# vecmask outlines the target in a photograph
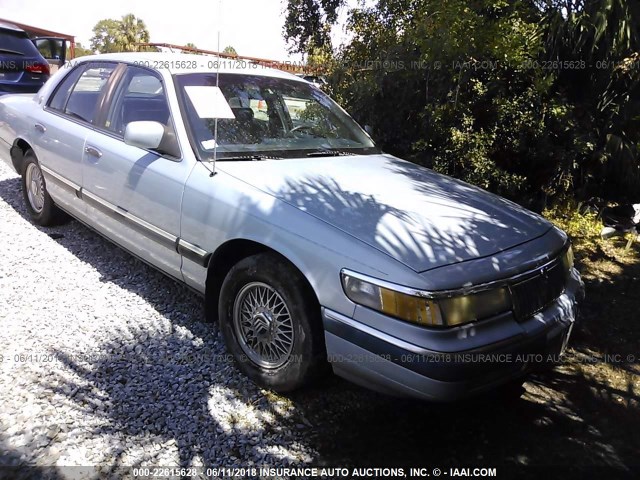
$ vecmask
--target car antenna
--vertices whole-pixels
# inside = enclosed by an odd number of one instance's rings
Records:
[[[222,17],[222,0],[218,0],[218,21],[217,44],[217,48],[218,60],[216,63],[216,87],[219,91],[220,56],[220,41]],[[218,119],[217,115],[214,119],[214,143],[213,160],[212,169],[210,174],[210,178],[216,175],[216,167],[217,155],[218,143],[217,139],[218,135]]]

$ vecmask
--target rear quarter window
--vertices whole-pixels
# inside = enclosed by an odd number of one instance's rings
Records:
[[[113,63],[94,64],[79,65],[63,79],[54,92],[47,107],[59,111],[76,119],[91,123],[94,122],[99,100],[111,75],[115,69],[117,64]]]
[[[67,74],[67,75],[58,86],[51,98],[48,107],[59,111],[64,111],[64,109],[71,91],[85,67],[83,64]]]

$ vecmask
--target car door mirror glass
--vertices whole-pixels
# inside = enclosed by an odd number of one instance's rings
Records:
[[[127,124],[125,130],[124,137],[124,141],[126,144],[145,149],[157,149],[161,143],[165,132],[165,128],[161,123],[153,121],[135,121]]]

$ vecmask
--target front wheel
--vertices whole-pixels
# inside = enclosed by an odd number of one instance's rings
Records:
[[[35,223],[42,226],[50,226],[57,225],[65,221],[67,217],[54,203],[47,190],[45,180],[43,174],[33,150],[27,150],[24,156],[23,170],[22,175],[22,190],[26,208],[30,216]]]
[[[313,293],[298,270],[276,255],[267,253],[256,255],[243,259],[230,270],[226,277],[221,290],[219,308],[220,327],[228,349],[240,370],[260,386],[282,392],[294,390],[302,386],[323,371],[326,359],[319,305]]]

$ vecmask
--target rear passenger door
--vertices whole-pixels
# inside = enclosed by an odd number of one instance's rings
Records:
[[[158,72],[141,67],[128,65],[110,97],[104,106],[104,117],[94,131],[87,136],[82,167],[83,173],[83,197],[87,204],[87,213],[95,219],[93,226],[131,252],[176,278],[181,279],[181,258],[176,249],[176,243],[180,233],[180,217],[182,197],[185,181],[194,165],[182,159],[179,147],[174,155],[140,148],[124,143],[124,134],[127,124],[134,121],[155,121],[161,123],[169,136],[175,136],[173,115],[179,113],[170,111],[166,85]]]
[[[49,192],[54,200],[63,208],[83,218],[84,206],[79,197],[79,191],[82,184],[82,161],[86,136],[91,132],[98,115],[100,105],[108,88],[109,80],[117,67],[116,63],[88,64],[80,65],[68,73],[53,93],[44,109],[38,113],[38,117],[32,119],[34,132],[33,137],[34,149],[42,168]]]

